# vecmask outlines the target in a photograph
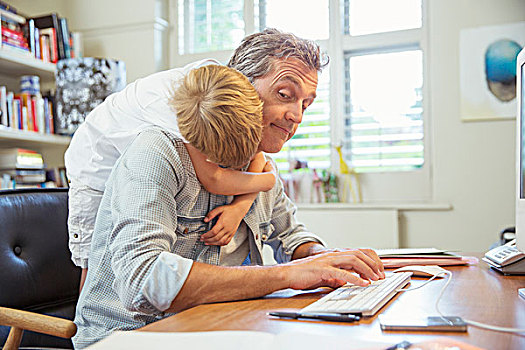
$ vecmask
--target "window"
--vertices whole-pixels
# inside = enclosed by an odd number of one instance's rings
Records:
[[[421,0],[345,0],[345,34],[349,34],[353,36],[395,31],[418,28],[422,28],[422,15]]]
[[[314,40],[324,40],[329,38],[329,11],[328,0],[260,0],[260,7],[264,12],[264,16],[260,17],[261,28],[271,27],[280,29],[287,32],[291,32],[298,36]]]
[[[317,41],[330,58],[330,65],[320,74],[316,100],[307,110],[296,133],[274,157],[281,171],[288,171],[290,160],[305,160],[310,168],[339,170],[339,161],[333,146],[342,145],[344,160],[361,174],[365,200],[427,200],[431,194],[427,133],[425,68],[426,46],[425,0],[227,0],[223,1],[201,0],[177,0],[176,5],[179,41],[175,59],[171,64],[178,66],[206,57],[214,57],[225,64],[244,35],[272,26]]]
[[[345,65],[347,83],[345,101],[348,101],[345,110],[345,142],[344,147],[354,168],[359,172],[376,171],[390,171],[413,170],[422,166],[424,162],[422,107],[422,51],[417,49],[391,53],[367,54],[358,56],[346,55]]]
[[[243,0],[223,0],[219,1],[205,0],[180,0],[178,3],[179,19],[178,23],[179,51],[180,54],[190,54],[208,51],[212,51],[230,49],[234,49],[237,43],[239,43],[245,35],[243,15]]]
[[[423,93],[423,53],[413,32],[399,31],[408,29],[421,28],[422,22],[421,0],[345,0],[345,35],[349,40],[349,45],[342,48],[345,52],[344,59],[345,82],[344,145],[346,157],[350,163],[358,172],[416,170],[424,165]],[[367,34],[374,34],[374,44],[360,49],[355,45],[350,45],[353,39]],[[398,33],[395,44],[391,42],[392,33]]]

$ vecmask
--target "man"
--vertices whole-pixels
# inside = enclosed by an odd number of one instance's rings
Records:
[[[106,186],[93,237],[87,280],[78,303],[75,321],[79,331],[73,340],[76,348],[85,347],[101,339],[114,330],[130,330],[199,304],[259,297],[283,288],[305,289],[323,286],[338,287],[348,282],[363,286],[384,277],[383,266],[374,251],[368,249],[332,251],[327,250],[320,239],[295,220],[295,207],[285,195],[279,180],[270,191],[260,193],[230,243],[224,247],[204,244],[200,238],[211,226],[203,220],[210,209],[229,203],[230,197],[209,194],[198,182],[191,160],[191,150],[175,135],[159,128],[152,128],[140,133],[116,164]],[[303,112],[315,99],[318,71],[321,67],[319,47],[311,42],[274,30],[267,30],[245,38],[228,64],[250,78],[263,102],[263,136],[258,150],[271,153],[278,152],[286,141],[292,137],[301,121]],[[275,258],[282,265],[270,266],[253,266],[262,264],[262,244],[269,244],[275,250]]]

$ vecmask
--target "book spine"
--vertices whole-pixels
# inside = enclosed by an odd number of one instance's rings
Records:
[[[40,131],[39,130],[38,127],[37,108],[36,97],[34,96],[32,97],[31,97],[30,101],[32,113],[31,114],[33,128],[32,130],[36,132]]]
[[[35,57],[36,48],[35,45],[35,29],[34,20],[30,19],[27,22],[28,39],[29,43],[30,52],[32,53],[33,57]]]
[[[7,127],[8,125],[7,103],[7,90],[5,86],[0,86],[0,109],[1,113],[0,120],[0,124],[1,124]]]
[[[51,28],[50,35],[50,48],[51,58],[51,62],[56,63],[57,63],[58,59],[57,41],[56,32],[54,28]]]
[[[72,32],[71,34],[72,38],[74,54],[74,57],[83,57],[83,52],[82,37],[82,33],[78,32]]]
[[[10,29],[6,27],[2,27],[2,35],[14,39],[22,40],[26,40],[26,39],[22,32],[20,31]]]
[[[49,121],[50,133],[53,134],[55,133],[54,120],[54,116],[53,103],[51,100],[48,102],[49,116],[50,116]]]
[[[14,93],[12,92],[8,92],[7,95],[6,101],[7,105],[7,109],[8,121],[9,127],[14,128],[15,122],[15,118],[14,114],[13,105]]]
[[[58,58],[61,59],[66,58],[64,48],[64,44],[62,34],[62,32],[58,17],[55,17],[53,23],[54,21],[54,27],[56,32],[57,38],[58,54]]]
[[[41,59],[41,55],[40,38],[40,33],[38,28],[35,28],[34,31],[35,49],[35,58],[40,59]]]
[[[17,52],[23,54],[27,54],[31,55],[31,53],[29,49],[21,47],[20,46],[5,42],[2,42],[2,47],[9,49],[11,51]]]
[[[22,106],[22,125],[21,129],[24,130],[29,130],[28,119],[28,113],[27,106]]]
[[[48,35],[41,35],[40,38],[40,44],[41,60],[45,62],[50,62],[50,39]]]
[[[21,121],[22,119],[21,102],[20,98],[15,96],[14,98],[13,105],[15,121],[14,128],[17,129],[21,129],[22,122]]]
[[[61,18],[59,23],[62,34],[62,39],[64,50],[64,58],[71,58],[70,52],[69,39],[69,33],[68,29],[67,20],[66,18]]]
[[[20,39],[13,39],[8,37],[2,36],[2,42],[10,44],[14,46],[26,49],[28,49],[28,47],[27,42],[19,40]]]
[[[41,133],[45,133],[45,125],[44,104],[44,100],[39,94],[36,98],[36,102],[37,120],[37,125],[38,129],[37,131]]]

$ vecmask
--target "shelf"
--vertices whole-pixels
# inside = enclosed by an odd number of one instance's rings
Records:
[[[29,55],[12,51],[8,49],[0,49],[0,74],[16,77],[19,77],[23,75],[38,75],[42,81],[49,80],[54,80],[55,76],[56,65],[48,62],[44,62]]]
[[[43,134],[36,132],[16,130],[4,127],[0,127],[0,146],[17,147],[49,147],[66,148],[69,144],[72,138],[68,136],[49,134]]]

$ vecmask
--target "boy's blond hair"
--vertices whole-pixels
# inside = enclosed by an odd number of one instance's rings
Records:
[[[208,65],[193,70],[185,77],[174,94],[170,102],[177,114],[179,130],[182,136],[193,146],[207,157],[211,161],[223,166],[239,168],[249,163],[256,152],[261,139],[262,131],[262,103],[257,92],[247,78],[235,69],[217,65]]]

